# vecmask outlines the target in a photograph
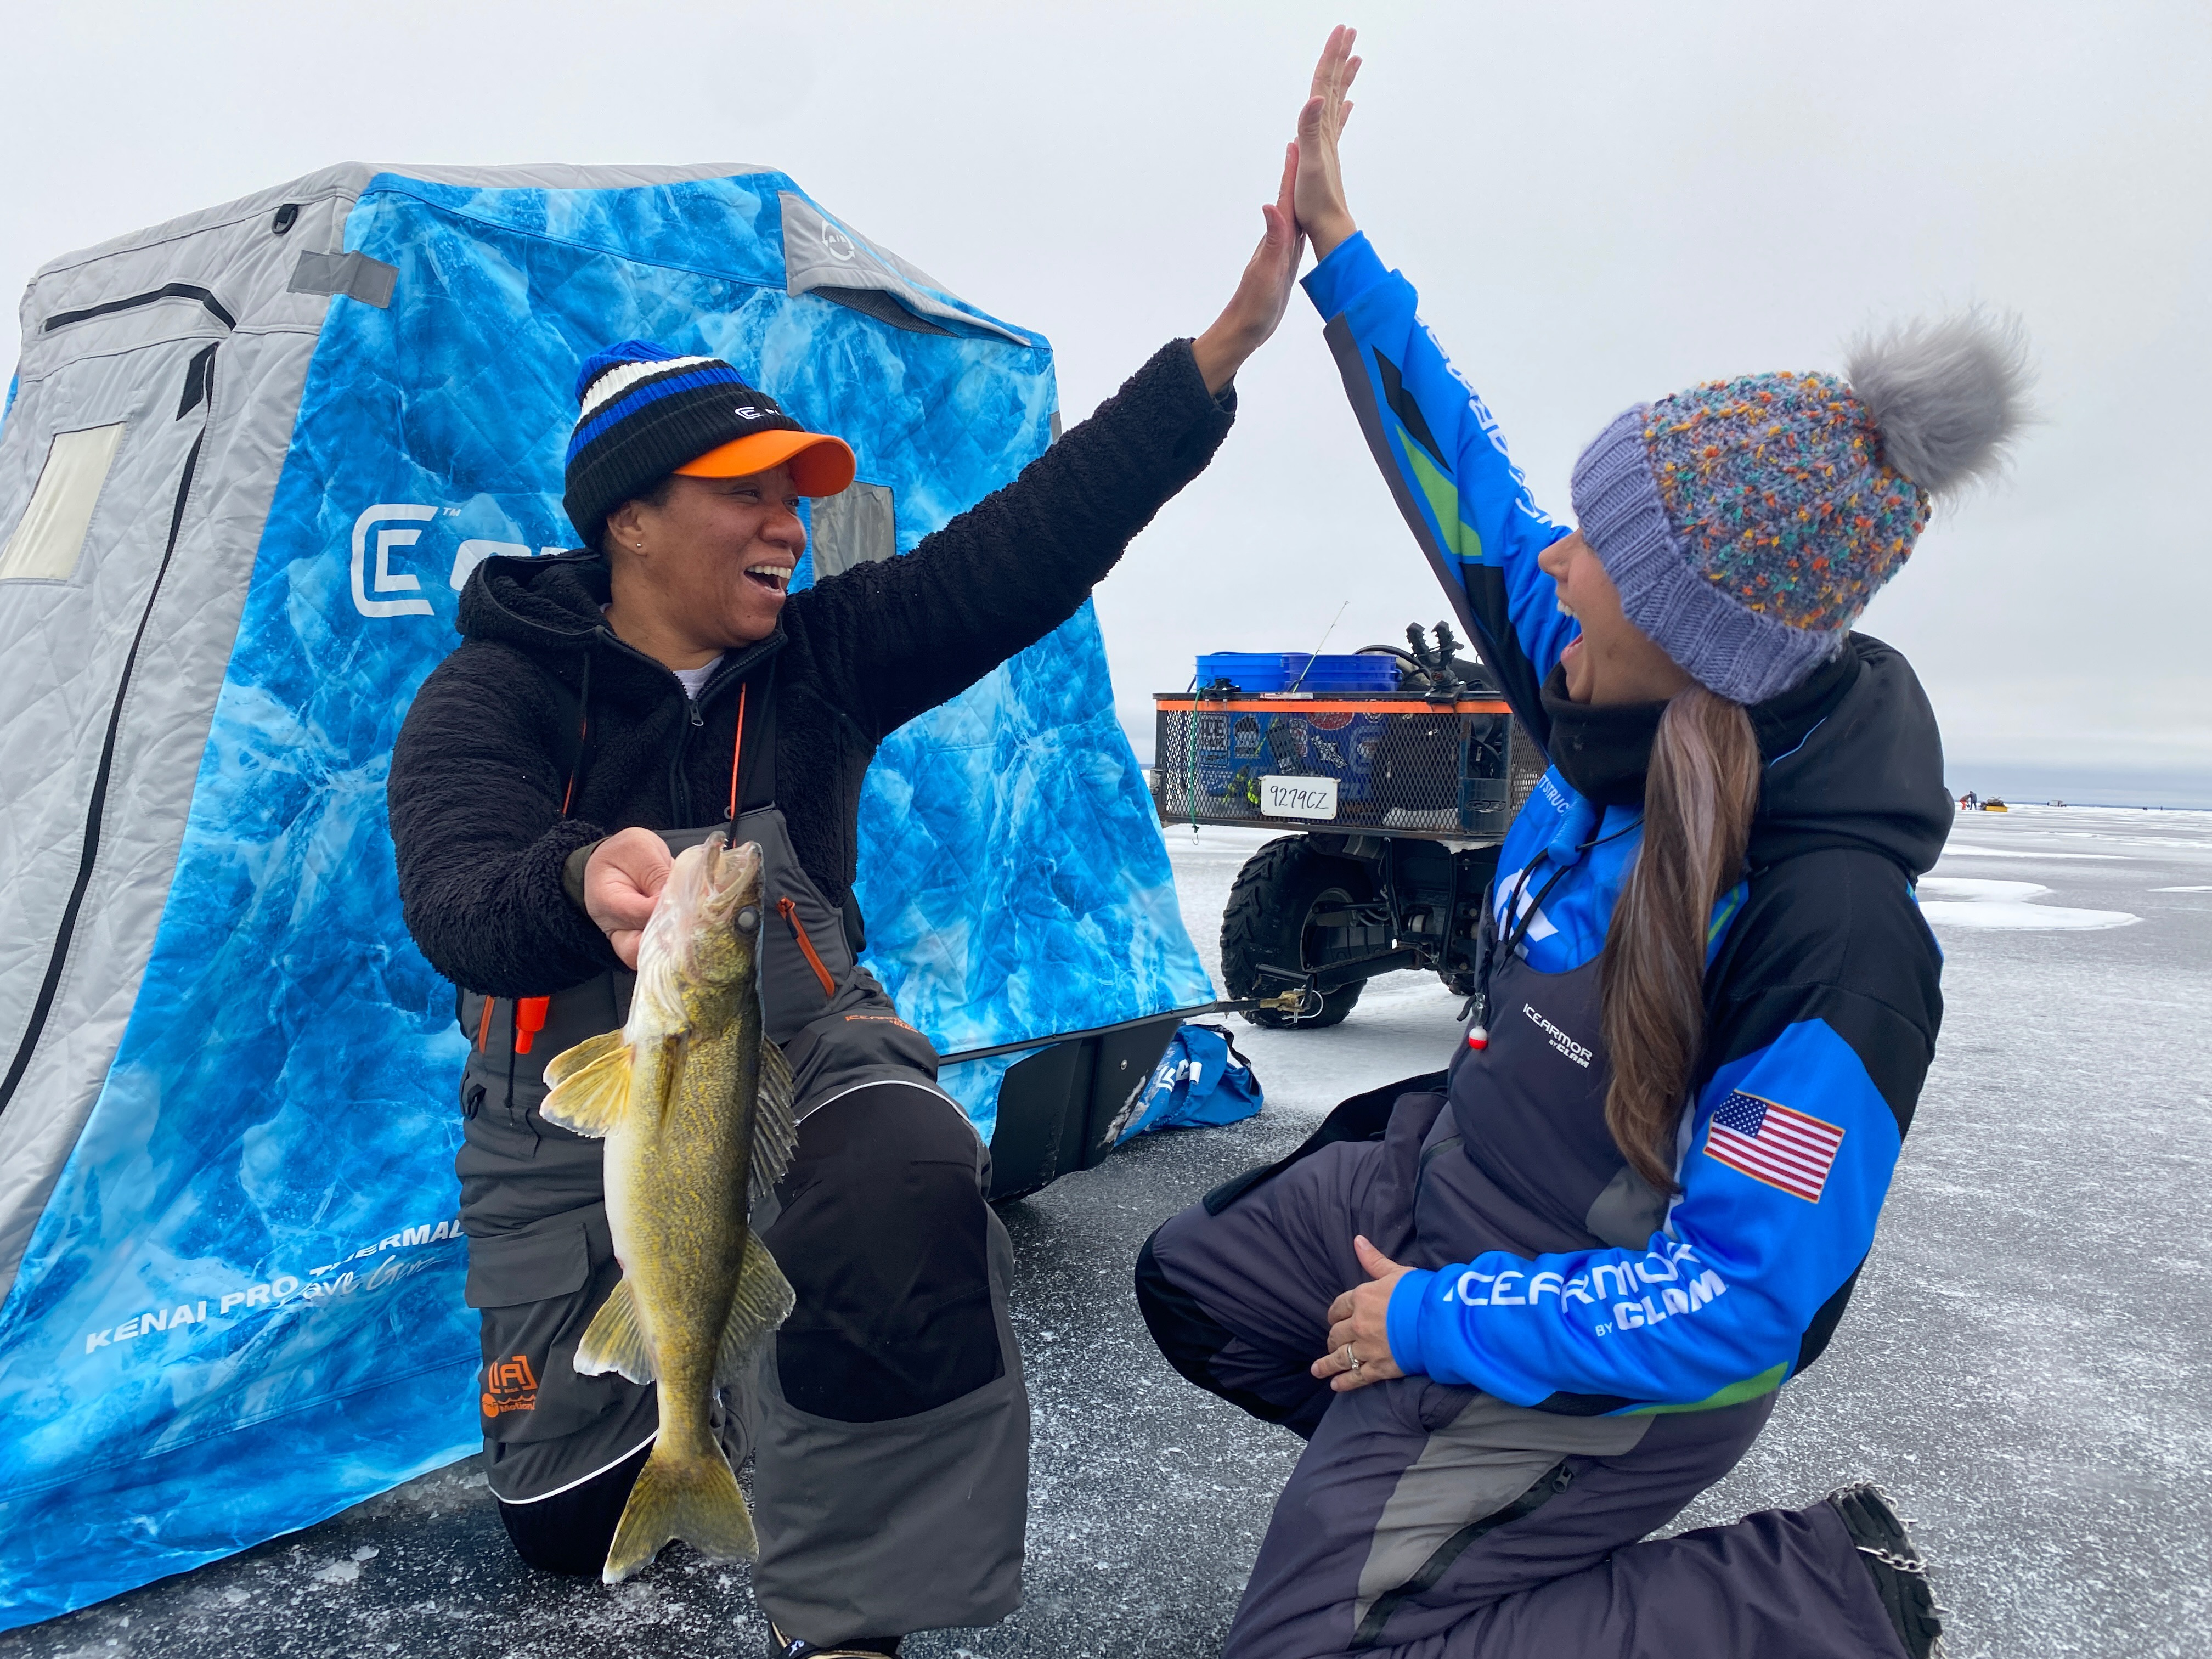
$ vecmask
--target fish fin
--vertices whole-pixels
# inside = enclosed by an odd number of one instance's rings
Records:
[[[627,1044],[622,1029],[592,1036],[562,1051],[550,1060],[544,1070],[544,1079],[549,1089],[556,1087],[579,1071]]]
[[[605,1583],[620,1583],[650,1564],[665,1544],[678,1537],[710,1559],[726,1561],[752,1559],[757,1553],[757,1540],[752,1520],[729,1463],[718,1449],[689,1458],[667,1453],[665,1442],[657,1441],[631,1490],[611,1540],[603,1571]]]
[[[794,1306],[794,1293],[769,1251],[757,1235],[748,1232],[732,1304],[722,1335],[714,1376],[715,1382],[726,1389],[741,1391],[751,1380],[753,1362],[765,1339],[781,1324]]]
[[[796,1148],[795,1081],[790,1066],[777,1043],[763,1038],[755,1106],[750,1190],[750,1202],[757,1206],[767,1197],[789,1166]]]
[[[633,1054],[619,1030],[587,1040],[556,1057],[545,1072],[550,1091],[539,1109],[544,1120],[588,1138],[604,1138],[620,1124],[627,1111],[630,1092]]]
[[[583,1335],[574,1356],[574,1369],[581,1375],[602,1375],[612,1370],[636,1384],[655,1382],[658,1365],[638,1313],[629,1279],[619,1280]]]

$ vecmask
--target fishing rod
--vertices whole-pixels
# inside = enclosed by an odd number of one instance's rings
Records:
[[[1294,1016],[1301,1012],[1310,988],[1301,985],[1272,997],[1217,1000],[1210,1003],[1148,1015],[1094,1028],[1016,1041],[940,1055],[939,1066],[950,1066],[1123,1031],[1176,1016],[1185,1018],[1218,1012],[1236,1012],[1265,1010]]]

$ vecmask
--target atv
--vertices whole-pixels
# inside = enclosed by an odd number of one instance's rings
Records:
[[[1372,645],[1346,659],[1203,659],[1191,690],[1156,695],[1155,805],[1163,825],[1280,827],[1290,832],[1260,847],[1237,876],[1222,921],[1221,969],[1227,998],[1273,1005],[1244,1008],[1246,1019],[1269,1027],[1322,1028],[1343,1021],[1371,978],[1400,969],[1436,973],[1457,994],[1473,992],[1482,904],[1506,830],[1547,764],[1479,659],[1463,656],[1448,623],[1437,624],[1433,646],[1417,624],[1406,630],[1410,649]],[[1306,664],[1274,690],[1264,665]],[[1337,672],[1335,690],[1316,671],[1329,663],[1359,665]]]

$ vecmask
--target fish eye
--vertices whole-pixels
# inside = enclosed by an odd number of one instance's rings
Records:
[[[740,932],[749,933],[756,932],[760,925],[760,913],[757,908],[749,905],[742,908],[738,911],[734,919],[736,927]]]

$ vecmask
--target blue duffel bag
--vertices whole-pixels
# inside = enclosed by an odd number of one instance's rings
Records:
[[[1237,1049],[1225,1026],[1187,1022],[1176,1031],[1140,1096],[1139,1109],[1116,1139],[1123,1143],[1139,1133],[1163,1127],[1216,1126],[1237,1122],[1259,1113],[1264,1103],[1261,1085],[1249,1061]]]

